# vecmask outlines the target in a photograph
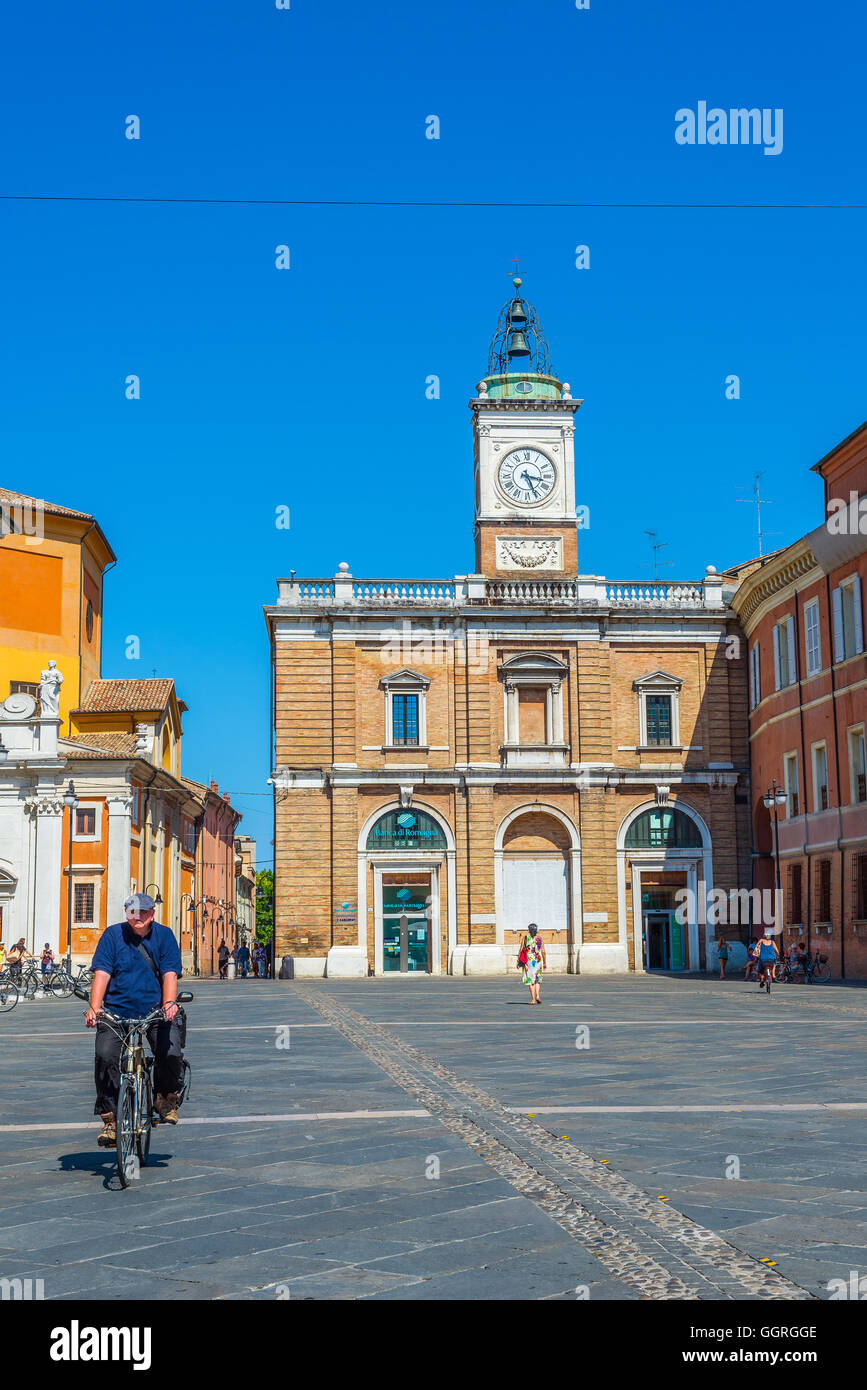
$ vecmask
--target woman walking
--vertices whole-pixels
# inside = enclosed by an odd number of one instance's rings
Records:
[[[729,948],[725,936],[720,936],[717,942],[717,955],[720,966],[720,980],[724,979],[727,963],[729,956]]]
[[[540,993],[542,973],[547,964],[544,944],[538,926],[534,923],[530,923],[523,939],[518,955],[517,966],[523,970],[522,981],[530,988],[530,1005],[537,1005],[541,1003]]]

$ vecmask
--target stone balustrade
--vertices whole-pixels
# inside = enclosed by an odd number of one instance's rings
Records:
[[[278,579],[278,607],[286,609],[329,608],[389,609],[406,608],[460,609],[466,607],[529,606],[605,610],[708,610],[724,608],[721,577],[710,566],[704,580],[694,582],[610,581],[598,576],[579,576],[572,578],[491,578],[479,575],[456,576],[451,579],[356,579],[345,571],[331,578]]]

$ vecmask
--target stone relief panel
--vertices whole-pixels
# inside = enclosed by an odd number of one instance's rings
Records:
[[[562,537],[542,537],[538,538],[520,537],[496,537],[496,561],[498,569],[530,572],[547,569],[552,570],[563,569]]]

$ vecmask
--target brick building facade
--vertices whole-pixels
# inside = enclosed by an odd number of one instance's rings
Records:
[[[867,716],[867,673],[861,597],[867,577],[867,428],[864,424],[813,467],[824,483],[826,520],[810,534],[759,562],[743,577],[732,602],[747,636],[750,679],[750,725],[756,885],[771,888],[775,882],[773,824],[763,798],[774,779],[787,795],[778,825],[785,945],[795,939],[828,955],[834,976],[867,977],[867,752],[864,733]]]
[[[471,403],[474,446],[476,549],[474,573],[434,580],[355,579],[343,562],[333,578],[278,580],[278,602],[265,610],[271,644],[274,751],[276,954],[293,957],[295,974],[363,975],[401,970],[493,975],[512,967],[518,934],[533,920],[542,928],[551,969],[593,973],[660,968],[705,969],[708,955],[701,912],[676,920],[677,889],[748,883],[751,848],[745,666],[723,580],[712,567],[695,583],[614,582],[578,573],[574,456],[575,419],[581,403],[553,373],[535,312],[518,292],[501,313],[486,375]]]

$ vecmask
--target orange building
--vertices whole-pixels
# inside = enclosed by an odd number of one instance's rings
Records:
[[[59,753],[67,758],[78,798],[72,837],[72,956],[87,960],[106,925],[123,919],[123,901],[130,892],[147,891],[158,901],[157,918],[172,929],[180,943],[185,966],[194,964],[193,925],[189,907],[196,897],[197,827],[203,807],[181,778],[181,717],[187,706],[178,699],[171,678],[145,680],[94,680],[81,706],[70,713],[75,733],[59,742]],[[67,921],[69,874],[65,873],[61,901],[61,919]],[[63,844],[68,844],[69,810],[63,809]]]
[[[92,681],[100,675],[104,573],[117,561],[96,520],[88,514],[0,488],[0,701],[10,693],[25,692],[37,697],[41,672],[53,658],[65,677],[60,692],[61,729]]]

